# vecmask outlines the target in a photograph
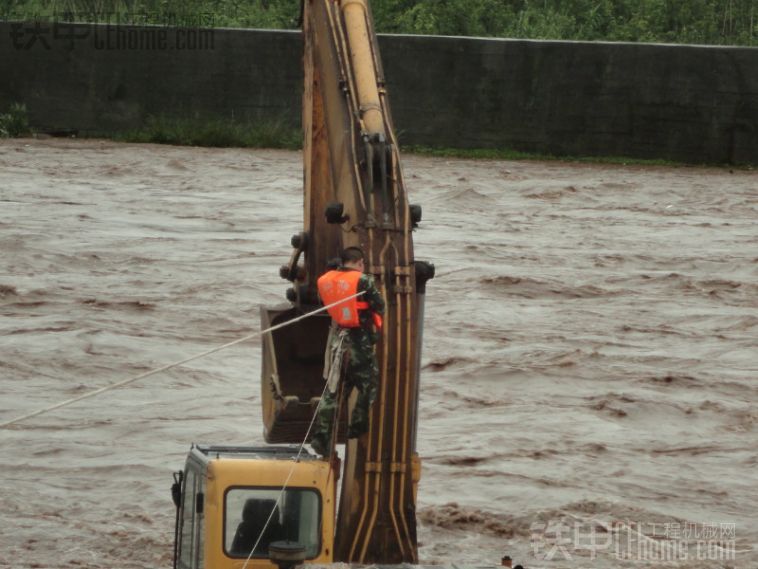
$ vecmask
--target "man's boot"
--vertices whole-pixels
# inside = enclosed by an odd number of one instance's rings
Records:
[[[318,435],[314,435],[310,443],[313,450],[318,454],[327,459],[331,453],[329,449],[329,444],[324,435],[316,434]]]
[[[348,427],[347,434],[347,439],[357,438],[364,434],[368,432],[368,426],[367,422],[362,421],[358,421],[354,423],[352,421]]]

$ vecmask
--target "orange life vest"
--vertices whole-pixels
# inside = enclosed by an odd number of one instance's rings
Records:
[[[346,271],[332,270],[321,276],[317,282],[318,290],[324,305],[329,305],[356,294],[358,290],[358,283],[363,273],[358,270],[350,270]],[[359,300],[360,297],[353,297],[328,309],[328,312],[334,321],[340,326],[348,328],[355,328],[360,326],[359,311],[369,309],[369,303]]]

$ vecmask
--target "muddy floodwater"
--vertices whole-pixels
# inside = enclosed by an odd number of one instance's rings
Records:
[[[743,170],[584,165],[549,162],[477,161],[406,156],[403,163],[412,202],[423,205],[423,222],[415,235],[416,257],[434,262],[439,276],[428,285],[419,439],[423,468],[418,507],[420,558],[425,563],[498,564],[505,553],[527,567],[621,567],[758,568],[758,173]],[[287,151],[185,148],[92,141],[30,139],[0,142],[0,422],[206,350],[259,330],[259,305],[281,303],[287,285],[277,273],[290,254],[289,236],[302,229],[302,155]],[[174,516],[169,487],[192,442],[248,444],[262,440],[259,400],[260,349],[254,341],[0,431],[0,568],[168,568],[171,563]]]

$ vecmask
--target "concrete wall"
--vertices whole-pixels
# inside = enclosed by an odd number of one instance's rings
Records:
[[[35,32],[28,29],[13,42],[13,24],[0,23],[0,109],[10,101],[25,102],[33,123],[41,129],[77,129],[81,132],[108,132],[138,127],[148,115],[193,116],[219,116],[255,119],[284,117],[296,125],[300,122],[299,110],[302,87],[301,54],[302,48],[301,35],[296,32],[213,30],[192,46],[190,38],[177,36],[176,31],[163,28],[127,28],[125,36],[120,36],[115,27],[84,25],[51,27],[29,47]],[[135,36],[127,32],[136,32],[137,45],[142,42],[143,48],[131,49],[129,43]],[[156,34],[167,33],[166,46],[152,44],[161,40]]]
[[[415,142],[430,144],[437,139],[444,145],[470,147],[500,146],[556,154],[656,157],[690,161],[758,161],[758,49],[626,44],[405,37],[385,39],[383,50],[397,122]]]
[[[501,147],[537,152],[574,155],[611,155],[691,161],[758,163],[758,48],[740,48],[509,40],[413,36],[379,36],[395,123],[402,143],[467,148]],[[282,120],[297,126],[300,120],[302,38],[298,32],[247,30],[214,30],[203,38],[178,37],[176,30],[164,30],[165,41],[155,40],[155,30],[132,29],[131,36],[99,25],[56,26],[42,35],[29,28],[0,22],[0,109],[13,100],[27,103],[33,124],[42,129],[77,129],[83,132],[104,132],[137,127],[148,115],[209,116]]]

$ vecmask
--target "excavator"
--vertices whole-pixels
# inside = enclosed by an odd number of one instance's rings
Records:
[[[303,0],[302,18],[304,54],[303,132],[304,136],[304,230],[291,238],[292,254],[279,275],[291,283],[282,306],[261,308],[261,329],[285,325],[262,337],[261,397],[265,444],[254,446],[192,445],[183,470],[175,473],[171,493],[176,507],[174,569],[241,569],[339,562],[393,564],[418,562],[415,504],[421,469],[416,447],[424,299],[427,281],[434,276],[434,265],[414,259],[412,232],[421,220],[421,208],[408,202],[371,12],[367,0]],[[345,422],[356,395],[344,394],[335,430],[336,443],[345,444],[342,460],[335,454],[323,460],[303,448],[324,388],[323,365],[331,318],[323,312],[301,319],[321,306],[316,284],[333,259],[349,245],[363,248],[367,273],[372,274],[387,306],[376,352],[380,373],[378,395],[371,408],[368,434],[346,440]]]

